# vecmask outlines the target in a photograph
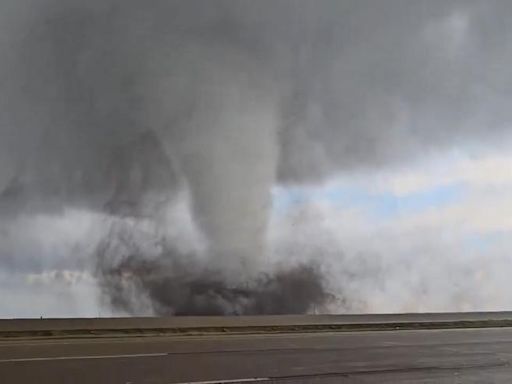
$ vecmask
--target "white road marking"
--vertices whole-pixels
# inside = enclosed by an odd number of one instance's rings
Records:
[[[268,378],[248,378],[244,379],[226,380],[204,381],[200,381],[176,383],[179,384],[219,384],[240,383],[245,383],[260,382],[269,381],[272,379]]]
[[[7,359],[0,360],[0,363],[19,362],[43,361],[64,360],[71,360],[94,359],[104,359],[127,358],[154,357],[168,356],[168,353],[153,353],[149,354],[135,354],[113,355],[101,355],[79,356],[73,356],[51,357],[23,358]]]

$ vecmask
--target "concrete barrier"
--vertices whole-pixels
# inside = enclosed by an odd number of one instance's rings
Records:
[[[341,315],[265,316],[211,317],[170,317],[166,318],[146,317],[118,318],[35,319],[8,319],[0,320],[0,338],[22,337],[83,337],[169,335],[196,335],[222,333],[243,333],[326,332],[420,329],[475,328],[512,327],[512,312],[478,312],[476,313],[435,313],[411,314]]]

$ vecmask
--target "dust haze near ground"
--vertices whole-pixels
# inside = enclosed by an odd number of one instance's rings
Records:
[[[5,0],[0,7],[0,50],[5,58],[0,65],[0,211],[2,225],[9,234],[22,217],[35,221],[40,215],[63,216],[68,209],[80,209],[127,220],[148,221],[160,229],[159,241],[166,243],[153,257],[138,243],[118,261],[116,252],[106,252],[111,229],[91,238],[91,260],[98,259],[97,280],[114,304],[130,313],[148,298],[155,299],[145,309],[158,314],[191,311],[207,312],[207,305],[169,300],[154,291],[190,289],[204,279],[214,287],[207,294],[218,295],[207,304],[228,313],[276,312],[257,300],[285,302],[280,295],[294,298],[286,279],[302,282],[313,294],[305,294],[302,306],[286,309],[292,312],[310,311],[330,297],[328,284],[316,270],[298,263],[275,270],[268,262],[278,245],[269,225],[273,213],[272,190],[275,186],[318,185],[338,175],[381,169],[460,146],[491,145],[509,135],[511,83],[512,31],[508,23],[512,10],[508,1],[368,1],[300,0],[254,1],[121,1]],[[165,216],[177,195],[186,194],[195,248],[184,263],[181,250],[183,237],[170,238]],[[7,257],[15,265],[23,247],[23,233],[16,233]],[[331,250],[318,243],[319,253],[308,258],[320,263]],[[194,269],[184,280],[161,271]],[[322,235],[310,239],[322,242]]]

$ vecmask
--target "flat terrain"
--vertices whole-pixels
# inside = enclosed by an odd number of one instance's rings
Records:
[[[239,380],[233,382],[305,383],[510,383],[512,379],[512,328],[496,328],[364,331],[339,332],[249,333],[213,333],[202,335],[117,336],[79,337],[0,337],[0,383],[133,383],[189,383],[209,381],[222,383],[228,380]],[[249,320],[225,320],[232,325]],[[210,320],[198,320],[203,325]],[[261,322],[273,323],[270,318]],[[4,323],[4,330],[12,326]],[[298,323],[298,319],[288,322]]]

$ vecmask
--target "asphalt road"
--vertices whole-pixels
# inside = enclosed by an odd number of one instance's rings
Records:
[[[0,384],[46,383],[113,383],[166,383],[225,382],[229,380],[247,379],[234,382],[290,383],[512,383],[512,328],[476,329],[327,333],[307,333],[264,335],[231,335],[189,336],[62,339],[20,339],[0,341]]]

